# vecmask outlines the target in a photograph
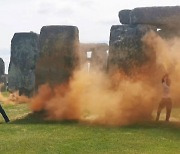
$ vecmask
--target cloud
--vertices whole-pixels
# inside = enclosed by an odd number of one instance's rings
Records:
[[[68,7],[64,8],[63,8],[56,10],[55,14],[60,15],[65,15],[63,14],[67,15],[71,15],[75,12],[74,11],[72,8]]]
[[[51,13],[54,9],[56,9],[54,4],[48,3],[41,3],[39,6],[38,13],[41,14],[47,14]]]
[[[91,0],[82,0],[80,3],[81,6],[84,7],[90,8],[91,6],[91,9],[94,5],[94,2]]]
[[[119,20],[117,19],[108,19],[106,20],[102,20],[98,21],[98,23],[103,25],[106,26],[111,26],[116,24],[120,24]]]
[[[44,2],[39,4],[38,14],[45,15],[59,16],[64,17],[72,15],[74,12],[74,11],[73,7],[64,4],[60,6],[55,4],[56,3]]]

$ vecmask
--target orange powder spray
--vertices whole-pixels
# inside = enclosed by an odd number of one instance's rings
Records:
[[[178,61],[180,54],[177,52],[180,48],[179,40],[178,38],[171,40],[163,40],[160,36],[153,32],[149,32],[142,39],[149,56],[151,53],[156,55],[153,61],[155,63],[150,62],[139,68],[134,67],[132,71],[134,75],[128,76],[118,70],[110,75],[104,73],[95,69],[89,73],[84,68],[74,71],[74,74],[69,83],[65,85],[59,85],[52,87],[46,84],[40,87],[37,94],[31,101],[31,107],[33,111],[37,111],[46,110],[48,118],[58,120],[73,120],[84,121],[90,123],[113,125],[124,125],[152,119],[151,115],[153,110],[157,105],[161,98],[161,77],[167,72],[169,71],[172,82],[172,96],[175,104],[178,105],[180,101],[179,94],[180,93],[178,79],[180,79],[180,64]]]

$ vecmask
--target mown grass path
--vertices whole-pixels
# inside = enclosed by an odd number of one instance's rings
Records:
[[[46,154],[67,153],[73,154],[78,153],[83,154],[90,153],[94,154],[99,153],[106,154],[113,153],[142,154],[180,154],[180,121],[172,122],[168,123],[162,122],[157,123],[153,122],[141,124],[137,124],[129,126],[120,127],[94,126],[80,123],[76,122],[65,121],[61,122],[49,122],[42,120],[39,116],[35,114],[31,114],[26,104],[20,104],[18,105],[2,105],[5,109],[11,120],[11,123],[5,124],[2,118],[0,116],[0,154],[4,154],[8,153],[13,154],[41,154],[48,153]],[[179,114],[180,109],[175,109],[172,114],[173,118],[180,120]]]

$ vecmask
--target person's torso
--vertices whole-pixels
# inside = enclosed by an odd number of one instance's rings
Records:
[[[170,98],[170,86],[167,85],[166,82],[163,82],[162,85],[163,89],[163,93],[162,97],[165,98]]]

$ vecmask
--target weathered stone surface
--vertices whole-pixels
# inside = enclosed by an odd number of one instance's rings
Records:
[[[87,63],[87,61],[91,60],[89,58],[88,60],[87,53],[89,51],[91,51],[94,46],[94,43],[93,45],[90,43],[80,43],[79,48],[79,54],[80,60],[80,64],[83,65]]]
[[[109,48],[108,44],[104,43],[81,43],[80,46],[80,54],[81,64],[87,63],[88,60],[91,64],[91,68],[94,69],[92,68],[97,68],[101,70],[106,70],[107,68],[107,51]],[[87,56],[87,52],[90,51],[92,52],[91,58],[88,59]]]
[[[120,19],[122,24],[147,24],[151,25],[156,26],[159,28],[177,29],[179,29],[180,25],[180,6],[170,6],[166,7],[147,7],[137,8],[133,9],[130,13],[130,19],[129,23],[125,22],[123,21],[125,20]]]
[[[170,39],[176,37],[180,37],[180,28],[179,30],[175,30],[169,29],[163,28],[165,29],[162,29],[157,32],[162,38],[166,39]]]
[[[5,66],[4,62],[2,58],[0,58],[0,77],[5,74]]]
[[[0,91],[4,91],[5,90],[7,85],[7,81],[5,77],[5,66],[4,62],[2,58],[0,58]]]
[[[40,53],[36,67],[36,87],[43,84],[48,83],[51,85],[59,84],[60,83],[67,82],[72,75],[73,71],[77,67],[78,63],[78,58],[79,36],[79,32],[77,27],[73,26],[43,26],[41,30],[39,38],[40,52]]]
[[[97,68],[103,71],[106,71],[107,69],[107,56],[108,58],[107,50],[109,50],[109,48],[107,44],[100,44],[95,48],[94,49],[92,53],[91,64],[91,69]]]
[[[38,52],[38,35],[35,33],[31,32],[29,33],[15,33],[11,41],[11,55],[8,73],[8,89],[11,91],[19,90],[20,95],[23,94],[24,94],[29,96],[32,91],[33,91],[35,84],[35,72],[34,74],[35,69],[35,65],[37,60]]]
[[[130,22],[130,14],[131,10],[121,10],[119,13],[119,19],[122,24],[129,24]]]
[[[6,74],[2,75],[1,75],[0,81],[1,80],[0,88],[1,86],[1,91],[6,91],[7,90],[8,82],[8,75]]]
[[[109,71],[116,69],[121,69],[125,72],[128,73],[128,72],[132,67],[141,65],[147,61],[147,57],[144,51],[143,50],[143,44],[141,40],[145,33],[154,28],[155,27],[144,25],[131,26],[129,25],[115,25],[111,27],[110,40],[109,45],[109,49],[108,66]]]

